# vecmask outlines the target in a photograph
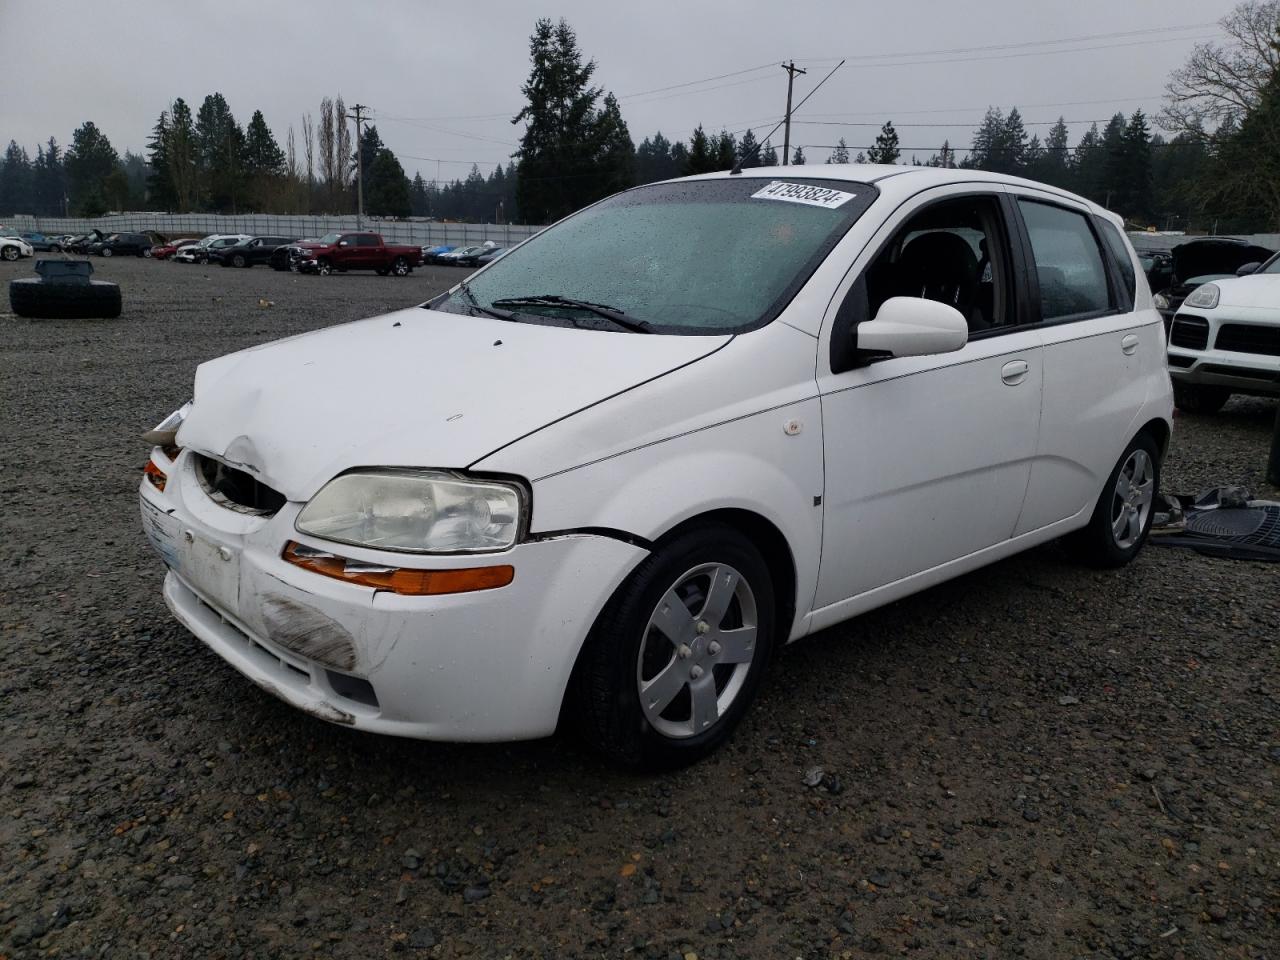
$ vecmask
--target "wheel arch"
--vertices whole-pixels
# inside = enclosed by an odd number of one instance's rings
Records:
[[[1168,421],[1158,417],[1147,421],[1136,433],[1146,433],[1152,436],[1156,443],[1162,461],[1167,454],[1171,438],[1172,429]]]

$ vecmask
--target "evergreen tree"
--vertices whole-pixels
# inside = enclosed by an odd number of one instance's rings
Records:
[[[365,196],[366,208],[370,215],[401,218],[411,216],[412,206],[409,182],[400,163],[392,151],[384,147],[379,151],[370,168],[371,174]]]
[[[33,194],[33,170],[27,151],[11,139],[6,149],[0,171],[0,215],[8,216],[19,213],[34,213]]]
[[[751,129],[747,129],[738,145],[738,157],[742,168],[751,168],[761,165],[761,145]]]
[[[934,154],[926,163],[926,166],[945,168],[955,168],[957,164],[954,149],[950,147],[949,140],[945,140],[938,154]]]
[[[107,210],[106,189],[106,180],[119,166],[119,157],[106,136],[91,121],[87,121],[74,131],[71,144],[66,156],[65,165],[72,208],[84,216],[95,216]]]
[[[606,196],[628,188],[636,183],[636,150],[627,126],[622,117],[617,98],[610,92],[604,99],[604,107],[596,120],[594,133],[597,145],[596,163],[599,177],[594,193],[598,197]]]
[[[845,138],[841,137],[838,141],[835,148],[826,161],[829,164],[847,164],[849,161],[849,154]]]
[[[411,212],[413,216],[422,217],[430,215],[430,209],[429,196],[426,183],[418,170],[413,179],[410,190],[410,196]]]
[[[1094,123],[1081,139],[1075,149],[1072,173],[1073,184],[1076,191],[1086,197],[1095,198],[1099,195],[1104,179],[1104,169],[1106,154],[1106,149],[1096,123]]]
[[[176,199],[171,175],[168,151],[171,134],[168,110],[163,110],[159,116],[146,145],[149,153],[151,173],[147,186],[151,207],[174,211]]]
[[[261,175],[280,176],[284,173],[285,157],[260,110],[256,109],[246,130],[244,159],[246,171],[251,175]]]
[[[1006,117],[1001,145],[1001,172],[1012,174],[1021,172],[1026,165],[1028,144],[1026,130],[1019,110],[1014,106]]]
[[[710,143],[700,123],[692,135],[688,150],[688,156],[683,174],[690,175],[712,172],[716,169],[715,161],[711,153]]]
[[[889,164],[896,164],[900,155],[898,135],[891,121],[887,121],[883,126],[867,156],[870,163]]]
[[[65,215],[66,182],[61,150],[55,138],[50,137],[45,146],[39,153],[37,164],[33,173],[34,183],[33,188],[36,195],[36,212],[41,215],[55,217]]]
[[[1004,139],[1007,127],[1003,114],[999,108],[992,106],[988,110],[974,136],[968,159],[968,165],[975,169],[990,170],[998,170],[1001,161]]]
[[[769,139],[766,139],[761,156],[761,166],[770,167],[775,167],[779,165],[779,160],[777,152],[771,143]]]
[[[379,153],[385,146],[381,140],[375,125],[369,124],[360,136],[357,150],[359,157],[359,163],[363,165],[367,184],[370,172]],[[354,154],[351,161],[353,165],[357,163],[357,159]]]
[[[170,105],[168,136],[165,159],[175,207],[178,212],[188,212],[196,209],[199,197],[202,170],[193,116],[189,107],[182,98],[178,98]]]
[[[1153,205],[1153,183],[1151,138],[1145,115],[1142,110],[1137,109],[1126,124],[1122,140],[1122,165],[1121,199],[1117,207],[1126,217],[1148,223],[1152,215]]]
[[[802,165],[806,163],[806,158],[802,147],[797,146],[793,154],[792,165]]]
[[[127,182],[126,202],[122,209],[129,210],[147,210],[149,200],[148,185],[152,171],[147,162],[143,157],[126,150],[121,166]]]
[[[530,40],[531,71],[522,89],[527,103],[512,121],[527,124],[518,149],[517,188],[518,205],[523,216],[534,222],[551,222],[582,206],[595,176],[595,105],[602,91],[590,84],[596,68],[595,61],[585,61],[578,48],[576,36],[565,19],[554,25],[549,19],[539,19]]]
[[[1125,154],[1126,156],[1125,133],[1128,123],[1122,113],[1117,112],[1111,119],[1104,130],[1102,138],[1103,159],[1101,180],[1098,187],[1098,192],[1091,198],[1109,208],[1114,208],[1117,203],[1123,203],[1126,187]]]
[[[196,142],[205,180],[206,203],[212,211],[236,213],[238,203],[243,200],[246,173],[245,140],[244,132],[236,122],[226,101],[220,93],[207,95],[196,115],[195,128]]]
[[[688,149],[682,141],[677,141],[671,144],[669,154],[669,160],[672,177],[684,175],[689,163],[689,156]]]
[[[715,165],[714,169],[726,171],[730,170],[737,164],[737,142],[733,135],[722,129],[721,133],[713,140],[713,147],[711,151]]]
[[[684,171],[674,163],[671,152],[672,145],[659,130],[652,138],[646,138],[636,150],[636,183],[649,183],[668,179],[681,175]]]
[[[860,150],[854,159],[854,164],[863,164],[867,162],[866,154],[861,151]]]
[[[1038,169],[1034,175],[1038,179],[1053,185],[1064,187],[1071,187],[1070,171],[1071,155],[1069,144],[1069,132],[1064,119],[1061,116],[1051,128],[1045,139],[1043,152]]]

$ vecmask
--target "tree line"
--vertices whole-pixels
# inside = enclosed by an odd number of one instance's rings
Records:
[[[0,214],[97,215],[108,210],[155,209],[182,212],[352,213],[357,156],[363,164],[365,211],[376,216],[546,223],[629,186],[691,174],[778,164],[778,152],[767,137],[760,143],[754,130],[707,132],[700,123],[685,141],[654,133],[635,145],[616,97],[595,84],[596,62],[585,57],[568,22],[540,19],[530,39],[530,71],[522,89],[525,105],[510,121],[524,128],[513,158],[484,175],[475,164],[467,176],[442,183],[407,173],[371,123],[354,145],[342,96],[321,100],[318,117],[306,112],[286,133],[282,146],[258,110],[242,128],[221,93],[208,94],[195,112],[180,97],[159,113],[144,156],[118,152],[93,121],[79,126],[65,151],[52,136],[33,157],[11,140],[0,165]],[[1061,116],[1043,137],[1029,133],[1018,108],[990,107],[966,148],[944,143],[923,160],[913,147],[911,163],[978,169],[1027,177],[1072,190],[1123,214],[1134,225],[1242,232],[1280,230],[1280,0],[1247,0],[1220,22],[1227,41],[1199,44],[1185,65],[1172,74],[1157,131],[1144,111],[1115,115],[1100,129],[1096,122],[1072,145],[1067,122]],[[905,163],[899,134],[889,120],[870,145],[854,154],[843,138],[827,149],[826,162]],[[806,163],[804,147],[796,147],[790,162]]]

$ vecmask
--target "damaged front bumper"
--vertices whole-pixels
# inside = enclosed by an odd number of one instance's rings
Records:
[[[190,450],[171,461],[156,447],[151,460],[166,478],[162,489],[145,477],[139,490],[144,529],[168,568],[163,591],[170,610],[189,630],[254,683],[315,717],[373,732],[428,739],[475,741],[528,739],[553,733],[574,660],[597,614],[624,577],[647,554],[642,548],[607,537],[580,534],[528,540],[495,556],[411,556],[345,547],[340,551],[358,562],[446,570],[466,568],[490,561],[515,567],[513,582],[499,588],[434,596],[406,596],[331,579],[286,561],[281,554],[290,540],[323,550],[334,546],[299,534],[293,524],[303,504],[287,503],[270,517],[231,509],[213,499],[199,481]]]

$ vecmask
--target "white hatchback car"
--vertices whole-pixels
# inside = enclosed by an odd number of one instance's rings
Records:
[[[720,744],[743,714],[776,647],[1060,535],[1087,561],[1116,566],[1133,558],[1147,536],[1173,409],[1162,324],[1116,216],[1059,189],[984,173],[919,167],[822,165],[719,174],[635,187],[566,218],[428,304],[213,359],[197,369],[193,402],[160,425],[140,492],[144,527],[168,567],[163,596],[187,628],[256,684],[317,717],[369,731],[458,741],[548,736],[564,716],[612,758],[657,767],[692,761]]]
[[[1220,409],[1234,393],[1257,396],[1280,397],[1280,253],[1263,263],[1250,265],[1247,274],[1202,284],[1187,297],[1173,319],[1169,340],[1168,360],[1177,406],[1191,413],[1213,413]]]

